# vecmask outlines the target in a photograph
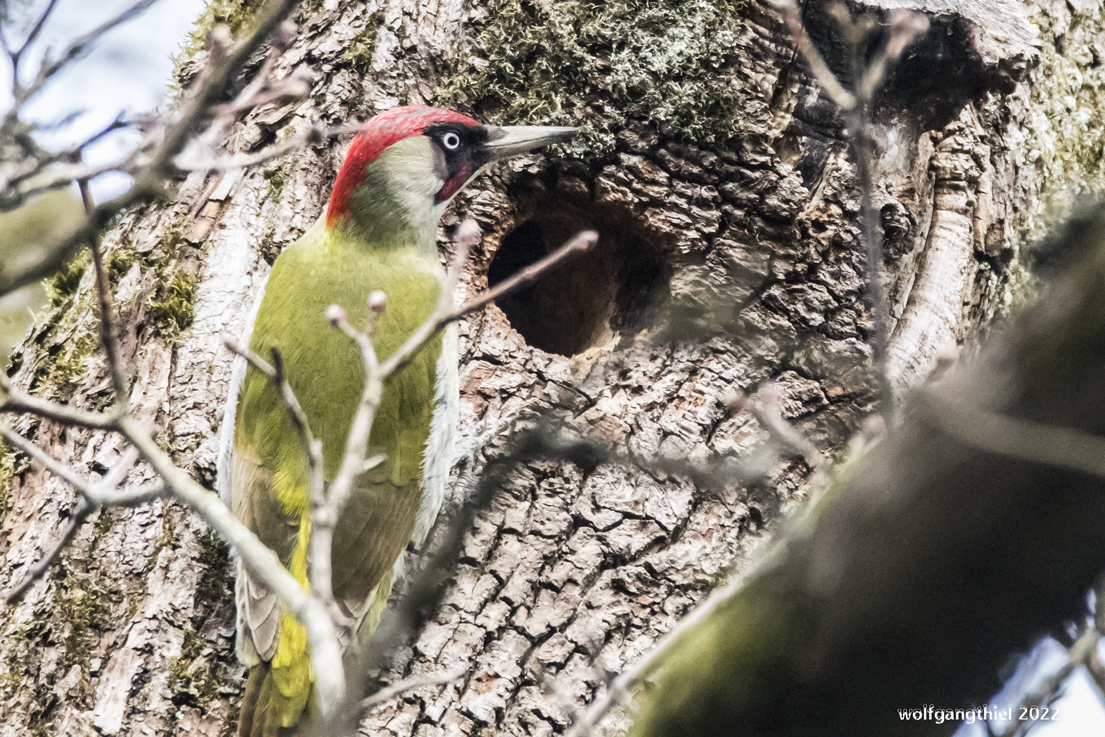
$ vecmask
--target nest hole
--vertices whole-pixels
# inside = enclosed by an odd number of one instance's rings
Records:
[[[630,224],[586,210],[558,208],[537,213],[522,222],[505,236],[490,265],[487,279],[492,287],[549,254],[580,231],[586,229],[598,230],[600,240],[592,251],[557,267],[531,286],[497,302],[513,328],[532,346],[546,352],[567,356],[576,355],[594,346],[611,343],[622,335],[637,331],[645,325],[662,285],[666,283],[668,270],[657,252]]]

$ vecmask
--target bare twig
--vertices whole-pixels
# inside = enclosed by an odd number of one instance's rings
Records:
[[[547,272],[557,267],[565,261],[588,251],[597,243],[598,233],[588,230],[578,234],[548,256],[529,266],[458,308],[449,310],[438,309],[432,317],[421,325],[381,366],[380,372],[386,377],[407,366],[422,346],[447,325],[468,315],[495,301],[511,294],[530,285]]]
[[[872,100],[884,81],[889,70],[905,51],[917,38],[928,30],[929,22],[922,13],[899,9],[889,12],[889,26],[879,49],[868,64],[859,84],[859,99]]]
[[[34,80],[27,88],[21,88],[16,98],[13,110],[17,110],[24,102],[35,94],[55,75],[68,64],[84,56],[98,39],[116,27],[143,13],[158,0],[139,0],[132,5],[95,29],[73,41],[57,60],[44,62],[38,71]],[[45,15],[40,21],[45,22]]]
[[[852,111],[858,103],[857,98],[840,83],[810,38],[803,23],[800,9],[794,0],[781,0],[775,4],[781,13],[798,50],[806,60],[814,76],[836,104],[844,111]]]
[[[10,53],[13,69],[17,71],[19,62],[24,53],[33,43],[37,38],[53,11],[59,0],[51,0],[38,19],[19,49]]]
[[[889,414],[892,404],[887,362],[887,329],[888,322],[885,296],[880,275],[880,267],[882,260],[882,241],[873,201],[873,166],[868,116],[868,101],[861,98],[860,104],[849,113],[849,128],[861,197],[861,214],[864,244],[866,249],[865,260],[869,307],[872,315],[871,342],[875,368],[880,412]]]
[[[400,694],[427,686],[449,684],[459,679],[464,674],[460,672],[452,672],[450,673],[422,674],[404,679],[382,689],[362,701],[360,706],[363,713],[390,700]]]
[[[308,419],[287,379],[282,357],[276,348],[272,349],[273,365],[268,364],[264,359],[229,336],[223,336],[224,344],[232,351],[243,358],[257,370],[269,378],[278,389],[300,441],[308,461],[309,479],[309,497],[313,508],[317,509],[325,504],[326,500],[322,443],[313,436]],[[313,548],[316,535],[313,531],[312,538],[311,570],[312,590],[321,601],[328,602],[332,599],[332,592],[329,586],[320,586],[315,583],[316,578],[330,579],[328,554],[322,562],[327,568],[324,575],[318,571],[318,558]],[[226,420],[233,422],[233,417]]]
[[[170,495],[186,504],[204,519],[227,542],[235,549],[243,562],[273,590],[285,606],[304,626],[307,633],[320,711],[324,717],[331,713],[345,693],[345,681],[340,646],[334,624],[323,603],[303,590],[298,581],[282,564],[276,554],[230,512],[217,495],[203,488],[182,469],[143,431],[138,421],[128,415],[119,420],[120,429],[138,449],[142,457],[162,478]]]
[[[61,535],[51,548],[33,565],[21,581],[5,594],[3,604],[7,606],[20,602],[36,581],[44,577],[65,548],[69,545],[78,530],[98,507],[88,502],[86,498],[80,497],[71,513],[70,519]]]
[[[35,460],[41,463],[50,471],[64,480],[78,490],[84,490],[87,486],[86,482],[73,470],[51,457],[36,445],[6,425],[0,423],[0,436],[13,446],[26,453]]]
[[[27,392],[12,385],[6,375],[0,370],[0,413],[29,413],[64,424],[88,429],[118,431],[118,415],[87,411],[35,397]]]
[[[285,140],[270,145],[256,152],[204,157],[197,152],[190,149],[183,152],[174,159],[174,166],[183,171],[223,171],[233,169],[251,167],[281,156],[289,151],[330,138],[359,132],[363,128],[363,123],[348,124],[336,126],[326,126],[315,123],[304,131]]]
[[[106,356],[108,373],[112,382],[115,395],[115,407],[120,414],[128,412],[128,381],[122,370],[118,344],[115,338],[110,281],[103,262],[102,243],[98,232],[93,232],[90,242],[96,279],[96,291],[98,296],[100,312],[99,328],[101,341]],[[95,206],[87,181],[82,178],[79,182],[79,189],[86,212],[91,212]]]
[[[812,443],[784,418],[782,410],[782,392],[777,384],[769,383],[761,388],[757,394],[759,401],[755,401],[738,388],[734,388],[721,401],[732,409],[749,411],[776,442],[786,450],[802,457],[811,470],[816,471],[824,464],[825,457]]]
[[[931,426],[968,445],[988,452],[1091,474],[1105,478],[1105,439],[1073,429],[1029,421],[946,400],[934,392],[924,392],[915,404],[918,417]]]
[[[118,462],[105,477],[97,482],[91,483],[80,477],[70,468],[59,462],[36,445],[6,426],[0,424],[0,436],[13,446],[26,453],[74,487],[80,496],[69,522],[56,543],[29,571],[19,584],[13,587],[4,597],[4,606],[19,602],[34,583],[45,575],[54,562],[89,516],[107,503],[111,503],[118,498],[115,490],[125,479],[137,459],[137,453],[132,449],[123,455]],[[161,484],[156,485],[127,493],[128,498],[148,501],[160,495]]]
[[[370,335],[371,317],[367,333],[355,329],[347,322],[344,309],[337,305],[331,305],[327,312],[327,318],[356,342],[360,350],[366,374],[365,383],[349,432],[341,466],[327,493],[329,503],[333,505],[334,520],[324,520],[331,529],[347,500],[356,479],[363,471],[365,454],[376,412],[382,399],[385,376],[381,371]],[[374,292],[369,298],[371,315],[379,314],[386,308],[386,299],[381,292]]]
[[[223,341],[227,348],[244,359],[257,370],[269,378],[280,391],[282,401],[289,413],[308,460],[310,475],[311,493],[312,501],[316,495],[321,496],[324,487],[322,445],[314,436],[310,428],[308,419],[287,379],[281,355],[277,349],[272,348],[273,365],[269,365],[265,360],[230,336],[224,335]]]
[[[200,126],[208,120],[233,77],[248,58],[283,21],[296,5],[297,0],[280,0],[270,4],[270,10],[259,22],[251,34],[219,58],[217,63],[209,66],[204,79],[187,100],[177,119],[166,127],[159,142],[153,146],[143,164],[134,171],[134,184],[127,192],[94,208],[77,228],[59,239],[41,248],[36,261],[14,273],[7,273],[0,265],[0,296],[47,276],[66,260],[115,214],[137,203],[148,201],[161,193],[163,180],[173,171],[172,161],[181,152]],[[143,0],[131,9],[143,8],[153,0]],[[14,107],[5,120],[12,120]]]
[[[180,168],[180,163],[186,163],[184,168],[210,170],[202,165],[204,161],[217,158],[210,153],[219,149],[226,139],[229,127],[245,112],[274,102],[288,100],[301,100],[309,96],[314,78],[313,74],[307,67],[298,67],[289,75],[279,80],[274,80],[275,68],[280,57],[287,49],[296,36],[296,27],[289,21],[283,21],[274,35],[269,53],[261,69],[247,86],[229,103],[216,105],[211,108],[211,124],[205,132],[191,141],[187,149],[174,159],[174,165]],[[209,59],[219,59],[224,55],[229,39],[229,32],[217,33],[212,32]]]
[[[800,9],[794,0],[776,0],[777,5],[798,50],[806,60],[814,77],[845,114],[861,195],[861,224],[865,249],[867,291],[872,320],[870,342],[872,346],[879,402],[876,412],[891,413],[892,398],[887,363],[888,320],[886,300],[880,276],[882,245],[873,199],[873,148],[870,132],[870,106],[890,67],[913,41],[928,28],[927,18],[919,13],[902,10],[893,12],[882,46],[869,63],[866,57],[867,41],[875,26],[874,18],[868,15],[854,20],[845,6],[839,2],[830,7],[830,14],[836,18],[848,46],[854,89],[849,92],[839,81],[813,43],[804,25]]]

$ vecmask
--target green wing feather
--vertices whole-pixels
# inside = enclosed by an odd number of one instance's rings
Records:
[[[376,322],[372,340],[383,361],[430,315],[438,300],[443,273],[435,250],[392,244],[367,244],[323,228],[321,222],[276,259],[252,333],[251,349],[268,360],[274,347],[281,352],[289,381],[323,450],[326,481],[335,477],[364,381],[363,362],[355,343],[325,320],[326,307],[336,303],[345,308],[351,325],[365,325],[368,294],[377,289],[388,295],[388,307]],[[353,624],[374,627],[391,586],[391,569],[410,538],[419,507],[422,462],[434,412],[434,396],[441,345],[439,337],[389,382],[374,421],[368,453],[385,455],[385,461],[361,478],[335,529],[333,566],[335,596]],[[241,386],[236,417],[232,505],[237,515],[273,549],[306,589],[309,529],[308,463],[287,411],[268,378],[250,368]],[[308,707],[313,681],[305,631],[247,571],[247,609],[242,637],[249,637],[258,657],[243,706],[243,730],[268,737],[298,723]]]

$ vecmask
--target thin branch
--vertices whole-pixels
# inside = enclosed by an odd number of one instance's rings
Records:
[[[19,602],[34,583],[46,574],[62,551],[68,546],[77,531],[92,513],[100,509],[106,500],[114,499],[114,490],[126,479],[137,458],[137,452],[131,449],[121,457],[119,461],[105,477],[94,483],[90,483],[76,474],[73,470],[58,461],[34,444],[5,425],[0,424],[0,435],[9,443],[41,463],[49,470],[67,482],[77,490],[80,496],[69,523],[56,543],[30,570],[19,584],[15,586],[5,595],[4,606]],[[153,496],[148,493],[143,500],[147,500]]]
[[[407,366],[423,345],[447,325],[468,315],[493,302],[528,286],[546,273],[569,259],[589,251],[597,243],[598,233],[588,230],[579,233],[551,254],[524,269],[456,309],[448,310],[439,310],[416,330],[380,367],[381,375],[389,376]]]
[[[282,22],[297,4],[297,0],[279,0],[258,24],[253,32],[210,67],[204,81],[187,100],[178,119],[167,127],[160,141],[153,149],[144,165],[134,173],[134,184],[127,192],[96,207],[75,230],[41,249],[37,261],[15,273],[7,273],[0,265],[0,296],[49,275],[69,258],[117,213],[135,204],[153,199],[162,192],[164,179],[173,169],[172,161],[183,149],[198,127],[207,120],[234,76],[249,57]]]
[[[272,379],[280,389],[282,398],[291,415],[303,448],[308,458],[310,497],[313,503],[319,503],[323,498],[325,493],[324,464],[322,443],[314,437],[309,425],[309,421],[287,379],[282,356],[276,347],[272,347],[273,371]]]
[[[40,90],[54,75],[71,62],[84,56],[98,39],[118,26],[143,13],[158,0],[138,0],[134,4],[88,33],[75,40],[57,60],[43,63],[30,86],[21,90],[21,95],[16,98],[15,109]]]
[[[244,359],[257,370],[269,378],[280,391],[281,398],[291,418],[309,462],[311,490],[312,499],[324,489],[322,443],[315,438],[310,428],[308,419],[287,379],[281,355],[277,349],[272,348],[273,366],[247,347],[242,346],[232,337],[224,335],[223,342],[227,348]]]
[[[183,171],[221,171],[251,167],[281,156],[289,151],[320,142],[326,139],[359,132],[363,127],[363,123],[347,124],[330,127],[315,123],[301,133],[252,153],[240,153],[204,158],[191,151],[185,151],[174,159],[174,166]]]
[[[1073,429],[1025,420],[946,400],[932,392],[924,392],[915,404],[917,414],[924,422],[963,443],[983,451],[1086,473],[1105,478],[1105,439]]]
[[[888,28],[880,48],[868,64],[858,86],[861,99],[872,100],[884,81],[889,70],[898,60],[904,52],[917,38],[928,30],[929,22],[926,16],[917,12],[899,9],[890,12]]]
[[[115,406],[118,413],[122,414],[128,411],[129,400],[128,381],[122,370],[119,347],[115,338],[114,323],[112,312],[112,298],[109,277],[103,261],[102,242],[98,232],[94,232],[89,241],[91,248],[96,279],[96,288],[100,311],[99,328],[101,343],[105,352],[108,372],[113,385],[115,397]],[[86,212],[91,212],[95,206],[87,180],[80,179],[78,185]]]
[[[865,260],[868,300],[872,318],[870,341],[872,348],[879,401],[878,411],[887,414],[891,413],[892,401],[887,361],[888,319],[885,294],[880,275],[880,267],[882,260],[882,241],[879,224],[873,202],[873,159],[868,117],[869,101],[862,97],[859,103],[848,115],[848,125],[857,171],[858,186],[861,192],[861,214]]]
[[[74,163],[88,143],[81,143],[56,154],[46,153],[36,162],[36,166],[13,176],[8,181],[9,187],[4,194],[7,199],[2,203],[5,210],[14,209],[30,198],[42,193],[64,187],[82,179],[91,180],[103,174],[111,172],[130,172],[134,167],[134,163],[140,154],[140,150],[131,151],[112,161],[98,165],[90,165],[83,163]],[[90,142],[94,142],[96,138],[124,126],[120,125],[90,137]]]
[[[371,709],[386,702],[402,693],[427,686],[448,684],[456,681],[462,676],[464,672],[453,672],[451,673],[423,674],[410,677],[397,682],[382,689],[362,701],[360,705],[362,712],[366,712]]]
[[[35,460],[43,464],[48,470],[64,480],[75,488],[82,491],[87,488],[87,482],[72,469],[56,460],[36,445],[6,425],[0,423],[0,434],[7,442],[30,456]]]
[[[364,387],[350,429],[341,466],[327,493],[329,500],[334,506],[335,518],[344,507],[356,479],[364,469],[364,458],[376,412],[382,399],[383,391],[383,382],[386,376],[382,374],[371,338],[371,318],[367,332],[356,331],[347,321],[344,309],[337,305],[331,305],[327,312],[327,317],[335,327],[342,329],[359,346],[366,375]],[[369,296],[371,316],[381,314],[386,307],[386,299],[382,292],[375,292]]]
[[[785,449],[802,457],[811,470],[816,471],[821,468],[825,460],[824,456],[809,439],[804,436],[784,418],[782,410],[782,394],[779,386],[772,383],[761,388],[757,394],[760,401],[754,401],[739,389],[735,388],[721,401],[733,410],[750,412],[775,441]]]
[[[281,562],[275,553],[229,511],[217,495],[203,488],[183,470],[145,433],[137,420],[129,415],[119,419],[120,428],[144,459],[163,480],[170,495],[189,506],[235,549],[243,562],[265,582],[281,600],[283,605],[302,623],[306,630],[319,698],[319,708],[323,717],[329,716],[346,692],[341,650],[334,624],[323,603],[308,594]]]
[[[802,20],[801,11],[794,0],[778,0],[775,5],[781,13],[798,50],[806,60],[814,77],[826,91],[834,102],[844,111],[851,111],[858,105],[858,99],[842,85],[833,73],[809,36]]]
[[[34,584],[46,575],[62,552],[70,543],[78,530],[98,507],[90,503],[84,497],[80,497],[71,513],[71,518],[57,541],[30,569],[21,581],[4,596],[3,606],[8,606],[19,603]]]
[[[315,438],[310,428],[308,419],[287,379],[282,357],[276,348],[272,348],[273,366],[268,363],[258,355],[229,336],[223,336],[223,342],[231,351],[245,359],[250,365],[270,379],[279,391],[308,461],[309,481],[309,498],[314,510],[326,504],[323,454],[322,442]],[[312,532],[312,550],[310,555],[312,590],[321,601],[328,602],[333,598],[330,586],[318,586],[314,580],[322,576],[318,572],[318,554],[314,549],[317,530]],[[322,564],[326,566],[325,579],[331,581],[328,562],[330,556],[325,556]],[[226,420],[233,422],[234,418]]]
[[[875,26],[874,16],[865,16],[854,21],[847,8],[839,3],[829,9],[840,26],[849,49],[849,60],[856,89],[848,91],[836,77],[812,41],[805,27],[800,10],[794,0],[777,0],[776,5],[798,50],[806,60],[814,77],[844,113],[857,172],[857,182],[861,195],[861,224],[865,254],[867,292],[872,321],[870,341],[872,347],[879,401],[876,411],[887,414],[892,411],[893,399],[888,372],[887,349],[889,322],[885,295],[880,276],[882,257],[882,241],[874,205],[873,152],[870,130],[870,110],[871,104],[890,67],[913,41],[928,29],[928,19],[922,14],[911,11],[896,11],[890,15],[890,23],[881,48],[869,63],[866,58],[867,41]]]
[[[37,38],[58,2],[58,0],[51,0],[38,19],[19,49],[10,53],[13,66],[13,74],[18,74],[18,65],[21,58],[26,51]]]
[[[29,413],[64,424],[88,429],[114,431],[119,431],[119,416],[115,414],[92,412],[38,398],[12,385],[6,375],[0,370],[0,413]]]
[[[575,721],[564,737],[583,737],[591,734],[592,730],[609,710],[622,704],[631,694],[633,688],[638,682],[652,673],[661,663],[662,658],[685,636],[697,628],[722,604],[738,592],[744,584],[743,576],[736,576],[723,587],[714,591],[671,629],[659,639],[653,648],[629,666],[610,683],[605,693],[590,704],[584,714]]]

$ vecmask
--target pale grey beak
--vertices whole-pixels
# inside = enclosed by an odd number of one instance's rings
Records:
[[[489,135],[484,147],[490,155],[492,161],[523,153],[548,144],[567,141],[579,132],[579,128],[571,127],[527,126],[483,126]]]

